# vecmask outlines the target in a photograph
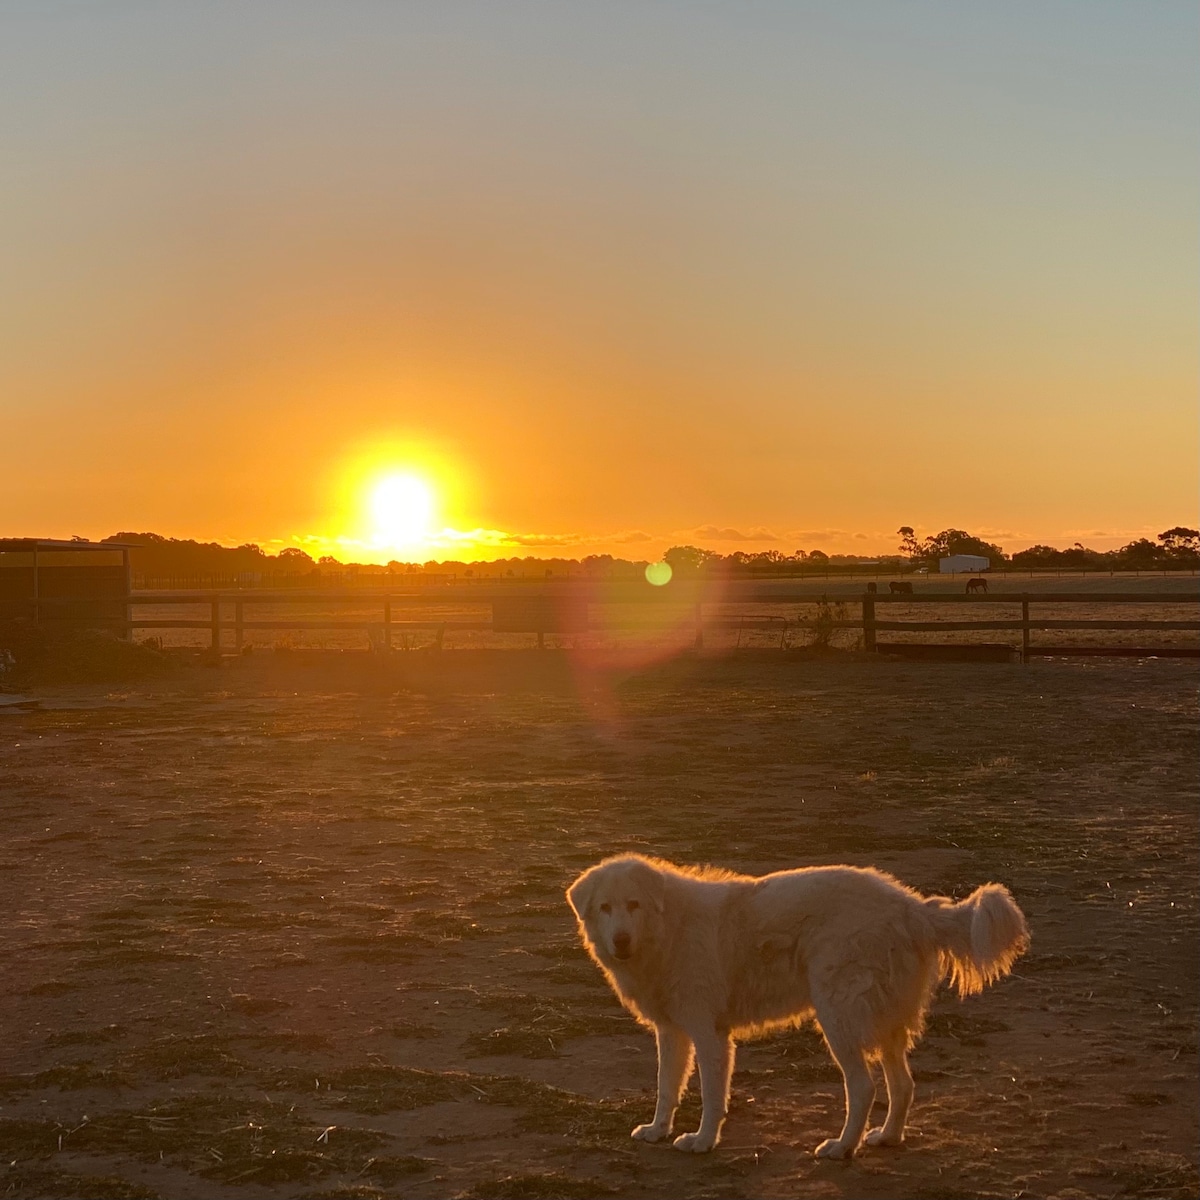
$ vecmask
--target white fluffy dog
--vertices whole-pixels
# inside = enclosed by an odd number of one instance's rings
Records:
[[[880,871],[839,866],[784,871],[757,878],[711,868],[681,868],[664,861],[633,855],[609,859],[583,873],[566,892],[587,948],[628,1010],[655,1031],[658,1051],[658,1098],[652,1122],[634,1128],[632,1137],[654,1142],[671,1135],[675,1112],[696,1058],[699,1064],[703,1112],[699,1130],[675,1138],[676,1149],[704,1153],[717,1144],[726,1114],[734,1055],[733,1039],[814,1018],[844,1078],[847,1111],[842,1133],[815,1148],[818,1157],[847,1158],[858,1149],[876,1093],[869,1062],[881,1059],[889,1100],[885,1123],[865,1136],[869,1144],[900,1145],[914,1090],[906,1054],[919,1036],[934,989],[944,977],[964,996],[1005,975],[1030,942],[1025,919],[1006,888],[990,882],[959,903],[941,896],[925,898]]]

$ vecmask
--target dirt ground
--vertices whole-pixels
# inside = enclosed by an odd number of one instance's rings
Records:
[[[1197,1193],[1198,880],[1197,664],[1178,660],[1052,660],[1018,664],[920,664],[770,653],[678,660],[624,673],[557,653],[448,651],[395,657],[263,653],[119,691],[80,687],[43,690],[38,709],[0,711],[0,894],[6,915],[0,1005],[0,1194],[28,1197],[576,1197],[1194,1197]],[[905,1149],[866,1149],[850,1164],[813,1161],[812,1147],[841,1127],[840,1079],[811,1028],[741,1048],[723,1145],[697,1158],[628,1138],[653,1109],[654,1040],[623,1013],[580,948],[562,890],[586,864],[626,849],[757,872],[809,863],[877,864],[925,891],[961,895],[988,879],[1007,882],[1028,916],[1035,943],[1012,977],[965,1003],[941,994],[913,1063],[919,1092]],[[692,1095],[678,1127],[697,1119]]]

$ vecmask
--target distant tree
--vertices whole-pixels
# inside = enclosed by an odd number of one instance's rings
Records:
[[[1110,566],[1107,556],[1084,546],[1077,541],[1073,546],[1061,552],[1055,565],[1071,569],[1103,569]]]
[[[593,577],[607,578],[612,575],[615,559],[609,554],[586,556],[582,561],[582,567],[586,575]]]
[[[256,544],[247,543],[236,547],[227,547],[214,542],[203,543],[188,539],[175,539],[149,532],[138,533],[126,531],[102,539],[106,542],[123,542],[131,545],[130,559],[134,572],[144,581],[204,577],[216,578],[244,573],[261,572],[271,561]]]
[[[139,533],[123,531],[102,539],[105,542],[125,542],[142,545],[166,544],[173,539],[151,532]]]
[[[1113,556],[1115,562],[1120,568],[1128,570],[1153,570],[1164,565],[1165,554],[1163,548],[1146,538],[1141,538],[1128,543],[1115,552]]]
[[[674,574],[678,576],[693,575],[697,574],[710,564],[722,558],[718,553],[689,545],[670,547],[662,557],[671,567]]]
[[[916,538],[914,528],[909,526],[901,526],[897,532],[901,538],[900,549],[902,553],[914,560],[918,560],[926,556],[925,544]]]
[[[1200,530],[1177,526],[1158,534],[1158,539],[1167,555],[1172,561],[1172,565],[1180,565],[1193,566],[1200,565]]]
[[[342,565],[333,555],[323,555],[318,560],[318,564],[322,566],[340,566]]]
[[[828,564],[830,555],[818,549],[810,552],[808,556],[808,560],[818,565]]]
[[[979,538],[961,529],[949,528],[923,540],[916,538],[914,527],[902,526],[897,531],[901,539],[900,550],[914,562],[924,562],[932,565],[939,558],[963,554],[986,557],[993,566],[1002,565],[1006,560],[1002,547]]]
[[[942,531],[925,541],[926,557],[933,559],[957,555],[974,555],[988,558],[992,566],[1002,565],[1006,559],[1001,547],[979,538],[963,530],[951,528]]]
[[[1013,554],[1011,560],[1014,565],[1029,568],[1052,566],[1056,556],[1060,553],[1055,547],[1043,544],[1036,544]]]

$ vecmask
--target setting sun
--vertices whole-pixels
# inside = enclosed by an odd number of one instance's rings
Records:
[[[420,560],[436,556],[449,540],[457,553],[462,535],[449,527],[461,521],[467,471],[445,448],[415,438],[384,434],[345,448],[330,460],[329,472],[321,488],[325,515],[320,532],[296,540],[311,552],[381,564],[393,559]]]
[[[402,547],[417,544],[429,537],[435,508],[435,499],[432,487],[423,479],[410,473],[395,473],[386,476],[374,483],[370,490],[370,510],[376,538],[388,546]]]

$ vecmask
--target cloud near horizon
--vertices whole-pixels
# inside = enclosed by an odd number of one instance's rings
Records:
[[[720,541],[757,542],[777,542],[782,539],[772,531],[764,527],[756,526],[744,531],[731,527],[720,527],[708,524],[681,532],[680,536]]]
[[[818,543],[836,541],[854,536],[863,537],[868,535],[857,535],[848,530],[833,528],[818,530],[797,530],[789,531],[785,536],[788,541]]]

